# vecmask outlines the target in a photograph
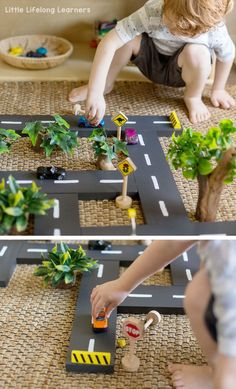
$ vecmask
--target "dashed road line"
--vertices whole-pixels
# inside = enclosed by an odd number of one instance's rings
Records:
[[[22,122],[20,121],[1,121],[2,124],[22,124]]]
[[[53,218],[55,219],[59,219],[60,217],[60,203],[58,199],[55,199],[54,201],[53,214]]]
[[[41,123],[46,124],[55,123],[55,121],[49,121],[51,120],[46,121],[42,120]]]
[[[151,176],[151,178],[153,182],[154,188],[155,190],[159,190],[160,189],[159,184],[157,180],[156,176]]]
[[[75,184],[79,183],[79,180],[54,180],[54,184]]]
[[[169,124],[173,122],[170,121],[153,121],[153,124]]]
[[[16,183],[19,184],[26,184],[24,185],[28,184],[32,184],[33,181],[31,180],[16,180]],[[7,184],[9,184],[9,180],[8,179]]]
[[[172,297],[176,299],[181,299],[185,298],[185,295],[173,295]]]
[[[136,121],[127,121],[126,124],[136,124]]]
[[[97,278],[102,278],[104,269],[104,265],[102,264],[100,264],[98,268]]]
[[[186,274],[188,281],[192,281],[192,274],[190,269],[186,269]]]
[[[154,296],[151,294],[129,294],[128,297],[135,298],[151,298]]]
[[[102,179],[99,181],[101,184],[114,183],[123,183],[123,180],[121,179]]]
[[[143,254],[144,251],[139,251],[138,254],[139,255]]]
[[[122,250],[103,250],[102,249],[101,254],[109,254],[107,255],[112,254],[118,254],[116,255],[122,254]]]
[[[95,339],[90,339],[89,342],[88,348],[88,352],[94,352],[95,343]]]
[[[181,255],[183,256],[183,260],[186,262],[188,262],[189,258],[188,260],[188,256],[187,252],[185,252]]]
[[[152,165],[151,162],[150,158],[148,154],[144,154],[144,155],[146,162],[147,165],[150,166]]]
[[[46,249],[33,248],[29,248],[28,250],[27,248],[27,252],[31,253],[44,252],[48,252],[48,250]]]
[[[143,141],[143,136],[140,134],[138,134],[138,136],[139,142],[141,146],[145,146],[144,139]]]
[[[168,217],[169,215],[168,211],[166,207],[166,205],[164,201],[159,201],[159,205],[161,210],[164,217]]]
[[[60,229],[56,228],[54,230],[54,236],[60,236],[61,234],[61,233]]]
[[[0,257],[4,256],[4,255],[6,252],[8,248],[8,246],[3,246],[0,252]]]

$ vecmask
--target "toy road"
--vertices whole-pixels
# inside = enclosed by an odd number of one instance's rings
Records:
[[[214,222],[192,222],[188,217],[180,195],[159,141],[159,137],[172,135],[174,129],[169,116],[130,116],[124,127],[132,127],[138,132],[138,144],[128,145],[129,155],[137,169],[129,178],[127,195],[140,201],[145,224],[137,226],[136,235],[187,235],[202,235],[215,234],[234,235],[236,228],[236,221]],[[132,235],[132,226],[86,227],[80,227],[78,200],[90,200],[115,199],[121,193],[123,179],[119,171],[67,171],[66,178],[62,180],[37,180],[35,172],[1,172],[0,177],[8,177],[11,173],[23,185],[30,184],[33,179],[49,196],[58,200],[54,208],[48,212],[48,217],[35,217],[34,234],[46,236],[59,235],[88,235],[92,236],[125,235]],[[41,120],[44,124],[52,121],[50,116],[0,116],[0,125],[7,129],[11,128],[19,132],[27,121]],[[78,130],[81,137],[87,137],[92,133],[90,128],[78,128],[78,118],[74,116],[64,116],[70,125],[72,130]],[[105,127],[109,136],[115,136],[117,129],[110,116],[105,116]]]
[[[99,261],[99,267],[90,274],[83,274],[80,284],[80,289],[75,311],[75,316],[67,355],[66,370],[74,372],[112,373],[114,370],[115,354],[116,322],[117,313],[126,313],[130,314],[141,313],[146,313],[153,309],[157,310],[161,313],[170,314],[183,314],[183,302],[186,285],[193,276],[199,267],[199,260],[195,248],[186,252],[174,261],[170,266],[172,285],[168,286],[158,286],[156,285],[140,286],[134,290],[110,317],[108,331],[100,333],[94,333],[91,324],[91,314],[90,295],[91,291],[96,285],[118,277],[120,266],[128,267],[146,247],[137,245],[133,246],[112,246],[112,250],[86,250],[88,255]],[[1,241],[0,248],[0,287],[6,287],[12,275],[17,264],[42,264],[41,254],[51,250],[54,244],[46,243],[11,241]],[[71,245],[71,247],[76,247],[76,245]]]

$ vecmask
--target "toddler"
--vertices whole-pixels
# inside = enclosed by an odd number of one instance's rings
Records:
[[[235,56],[235,47],[229,35],[224,22],[225,15],[231,11],[233,6],[233,0],[149,0],[137,11],[117,23],[117,26],[104,37],[98,46],[92,67],[88,85],[77,88],[71,91],[69,99],[73,103],[86,100],[85,112],[92,125],[98,125],[105,113],[105,104],[104,95],[112,90],[114,82],[121,69],[131,60],[147,78],[156,83],[177,87],[185,87],[184,100],[189,114],[189,118],[192,123],[197,123],[208,119],[211,115],[202,100],[203,90],[210,73],[213,53],[215,53],[216,61],[215,76],[211,93],[211,101],[213,106],[228,109],[235,106],[235,100],[226,92],[225,87]]]
[[[190,321],[191,326],[208,363],[206,366],[197,366],[173,364],[169,364],[169,370],[172,375],[173,388],[180,389],[235,389],[236,385],[236,258],[236,241],[207,241],[199,243],[199,253],[202,259],[202,267],[187,287],[185,301],[185,309]],[[94,288],[91,295],[92,315],[96,316],[101,309],[106,307],[108,317],[116,306],[120,304],[136,287],[148,277],[169,263],[194,244],[194,241],[154,241],[132,264],[118,279],[105,283]]]

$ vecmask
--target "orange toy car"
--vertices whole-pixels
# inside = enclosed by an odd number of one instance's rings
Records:
[[[108,328],[108,320],[106,316],[106,312],[105,308],[101,310],[96,318],[93,318],[92,316],[92,327],[94,332],[103,332],[107,330]]]

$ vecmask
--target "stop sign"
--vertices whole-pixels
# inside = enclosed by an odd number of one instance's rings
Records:
[[[135,318],[129,318],[129,319],[125,321],[123,327],[124,333],[126,336],[127,337],[136,340],[142,337],[143,335],[143,326],[141,322]]]

